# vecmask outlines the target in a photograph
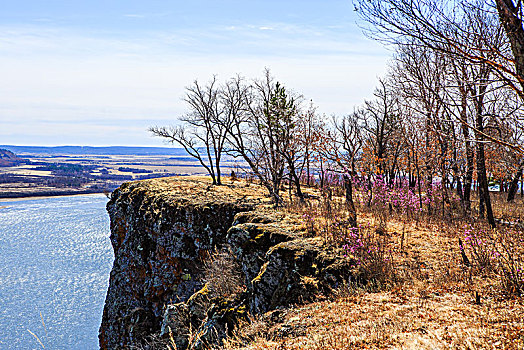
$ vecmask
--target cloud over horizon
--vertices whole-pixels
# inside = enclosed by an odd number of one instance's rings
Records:
[[[27,23],[9,23],[0,25],[0,73],[3,78],[0,88],[0,136],[4,144],[23,144],[32,139],[32,144],[53,145],[70,143],[90,145],[160,145],[159,139],[152,139],[146,130],[148,126],[171,124],[186,109],[183,100],[184,88],[194,80],[207,81],[216,73],[222,81],[238,73],[250,79],[261,75],[264,67],[268,67],[276,78],[317,104],[321,113],[342,114],[351,112],[353,107],[371,95],[378,76],[384,73],[388,54],[382,47],[364,38],[352,23],[333,23],[322,25],[294,20],[250,18],[235,21],[223,20],[210,20],[208,25],[196,23],[189,25],[187,19],[178,24],[157,29],[154,25],[110,27],[102,25],[98,27],[62,25],[56,19]],[[145,21],[166,20],[159,10],[155,16],[143,12],[124,11],[120,16],[124,19],[138,22]]]

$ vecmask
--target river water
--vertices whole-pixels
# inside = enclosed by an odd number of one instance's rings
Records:
[[[0,198],[0,349],[26,350],[31,349],[98,349],[98,330],[101,320],[105,296],[108,285],[110,271],[114,257],[109,238],[109,219],[104,207],[108,199],[102,195],[90,195],[3,202]]]

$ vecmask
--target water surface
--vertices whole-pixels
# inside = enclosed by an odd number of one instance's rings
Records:
[[[3,202],[0,198],[0,349],[44,349],[33,334],[37,336],[46,349],[98,349],[97,336],[113,258],[113,254],[109,239],[109,219],[104,207],[108,199],[102,195],[90,195]]]

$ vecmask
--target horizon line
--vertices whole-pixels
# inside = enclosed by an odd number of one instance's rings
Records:
[[[78,147],[101,148],[107,148],[111,147],[128,148],[171,148],[169,149],[178,148],[184,148],[180,147],[165,145],[166,146],[136,145],[73,145],[69,144],[61,145],[36,145],[20,144],[14,145],[16,144],[4,144],[0,146],[1,147],[44,147],[48,148],[69,147]]]

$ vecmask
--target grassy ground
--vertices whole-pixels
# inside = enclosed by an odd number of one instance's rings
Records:
[[[391,253],[393,273],[388,279],[387,285],[344,285],[333,296],[319,296],[319,302],[286,310],[278,310],[259,317],[237,331],[237,335],[231,338],[223,348],[232,349],[524,349],[524,301],[522,297],[511,293],[501,281],[501,266],[494,262],[486,267],[480,266],[474,252],[467,245],[464,250],[469,263],[464,262],[458,240],[461,236],[464,241],[464,225],[480,224],[480,220],[473,218],[453,222],[436,217],[423,217],[416,221],[407,219],[400,213],[388,216],[386,231],[381,233],[381,240],[387,243],[387,248]],[[520,197],[513,203],[505,203],[502,195],[494,194],[494,210],[498,218],[517,223],[524,215],[524,206]],[[359,224],[372,226],[376,224],[377,214],[362,208],[359,212]],[[522,239],[517,245],[517,253],[512,257],[517,263],[522,262]],[[488,231],[500,238],[511,229],[502,227],[497,231]],[[317,222],[315,228],[318,235],[324,222]],[[493,247],[500,241],[495,239]]]

